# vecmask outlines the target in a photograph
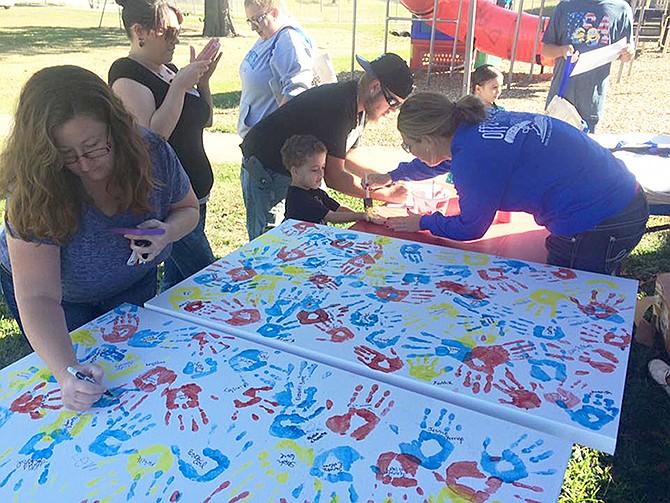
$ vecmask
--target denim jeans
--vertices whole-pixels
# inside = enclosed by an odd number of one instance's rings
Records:
[[[244,202],[246,209],[247,231],[251,241],[263,233],[282,222],[284,218],[284,203],[288,187],[291,181],[290,176],[266,169],[256,157],[252,156],[243,160],[241,172],[241,182]]]
[[[157,268],[154,268],[136,283],[127,289],[103,301],[87,303],[74,303],[63,300],[61,304],[64,312],[68,330],[72,331],[115,308],[122,303],[126,302],[141,306],[148,300],[156,295],[157,289]],[[23,328],[20,318],[13,285],[12,275],[5,267],[0,265],[0,282],[5,302],[11,314],[17,322],[23,333]]]
[[[617,215],[602,222],[594,228],[572,236],[564,236],[550,235],[544,243],[548,251],[547,263],[554,265],[611,275],[615,275],[619,273],[622,262],[632,251],[639,242],[645,232],[649,213],[646,197],[642,189],[638,187],[638,191],[629,205]]]
[[[205,234],[206,204],[201,204],[199,222],[193,231],[178,241],[173,243],[171,252],[165,263],[162,291],[168,289],[199,271],[213,262],[215,259],[210,245]]]

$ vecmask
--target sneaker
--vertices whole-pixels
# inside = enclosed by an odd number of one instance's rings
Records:
[[[670,395],[670,385],[668,384],[670,381],[670,366],[662,360],[658,359],[652,359],[648,364],[648,368],[651,375],[654,380],[662,386],[668,395]]]

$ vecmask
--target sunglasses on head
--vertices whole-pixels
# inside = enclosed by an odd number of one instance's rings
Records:
[[[253,28],[257,28],[259,27],[261,22],[270,14],[270,10],[258,16],[246,19],[246,22]]]
[[[399,99],[394,96],[382,85],[381,88],[382,93],[390,108],[395,109],[399,108],[402,104],[402,103]]]

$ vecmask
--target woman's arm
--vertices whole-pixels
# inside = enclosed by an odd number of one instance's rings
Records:
[[[193,61],[176,73],[163,102],[160,107],[156,108],[153,94],[147,87],[129,78],[120,78],[113,83],[112,88],[115,93],[122,101],[129,112],[134,115],[140,125],[158,133],[166,139],[170,137],[182,113],[186,91],[195,87],[205,73],[210,63],[209,61]]]
[[[132,235],[124,235],[131,241],[130,246],[145,262],[151,261],[158,256],[167,245],[177,241],[191,232],[197,225],[200,217],[198,200],[191,187],[184,198],[170,206],[169,212],[165,221],[151,219],[138,224],[137,228],[165,228],[165,233],[161,235],[146,235],[142,236]],[[139,246],[136,241],[148,241],[150,246]]]
[[[92,384],[77,379],[67,372],[67,367],[71,366],[93,377],[98,383],[102,383],[103,371],[98,365],[79,365],[70,339],[61,303],[62,297],[60,270],[60,251],[59,246],[33,243],[13,238],[7,232],[7,241],[11,264],[16,300],[24,332],[34,350],[45,363],[61,386],[63,404],[67,407],[76,410],[86,410],[99,398],[106,388],[100,384]]]
[[[279,106],[281,106],[294,97],[312,86],[313,78],[313,58],[312,51],[303,35],[295,29],[286,28],[285,32],[279,33],[277,43],[270,59],[270,68],[274,78],[278,84],[282,95],[276,99]]]

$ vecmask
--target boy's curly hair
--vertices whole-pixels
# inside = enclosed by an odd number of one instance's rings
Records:
[[[294,135],[287,139],[282,147],[281,151],[282,161],[286,169],[290,171],[291,167],[295,167],[302,166],[308,158],[316,154],[323,153],[327,153],[327,149],[324,143],[312,135]]]

